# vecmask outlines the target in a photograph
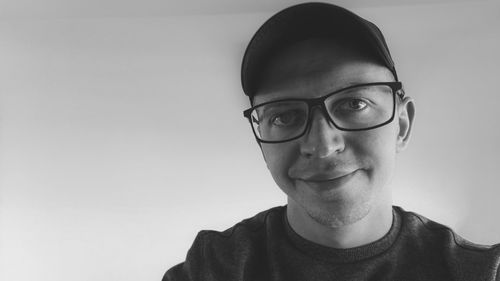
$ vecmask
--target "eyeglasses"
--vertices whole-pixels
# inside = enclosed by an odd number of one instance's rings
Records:
[[[396,104],[396,95],[403,100],[404,92],[401,82],[376,82],[350,86],[318,98],[308,99],[293,98],[277,100],[263,103],[252,107],[244,111],[243,115],[249,120],[256,139],[260,142],[267,143],[279,143],[296,139],[304,135],[311,123],[313,107],[319,106],[323,113],[336,128],[343,131],[357,131],[374,129],[386,125],[394,119]]]

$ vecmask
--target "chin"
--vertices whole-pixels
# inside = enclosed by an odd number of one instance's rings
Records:
[[[362,200],[364,201],[350,202],[341,201],[333,202],[309,203],[303,202],[299,202],[302,206],[302,207],[311,218],[320,224],[331,228],[335,228],[353,224],[361,220],[367,216],[372,209],[372,206],[369,200]]]

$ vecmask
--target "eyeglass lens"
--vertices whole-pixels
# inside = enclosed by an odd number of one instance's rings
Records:
[[[334,94],[326,98],[324,102],[328,115],[335,124],[337,128],[348,130],[358,130],[367,129],[382,124],[390,119],[394,112],[394,95],[391,88],[385,85],[371,85],[351,88]],[[282,141],[294,138],[304,133],[307,127],[310,111],[309,104],[305,101],[278,101],[257,106],[251,113],[251,121],[254,132],[259,139],[265,141]]]

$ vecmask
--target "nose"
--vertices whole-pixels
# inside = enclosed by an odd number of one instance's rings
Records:
[[[312,114],[308,130],[302,140],[300,150],[301,148],[301,154],[309,158],[326,158],[332,155],[343,151],[345,147],[344,138],[341,131],[335,127],[321,107],[313,107],[310,114]]]

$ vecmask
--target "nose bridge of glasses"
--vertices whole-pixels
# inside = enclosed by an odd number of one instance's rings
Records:
[[[321,99],[310,100],[309,103],[309,112],[307,128],[307,133],[311,133],[311,130],[313,126],[319,126],[321,122],[325,122],[324,124],[330,127],[329,129],[336,128],[336,127],[324,103],[324,98],[319,98]],[[325,119],[323,120],[320,119]]]
[[[332,152],[341,150],[343,146],[342,136],[339,134],[340,132],[334,123],[329,114],[323,98],[309,102],[309,118],[307,128],[302,142],[301,143],[301,152],[310,156],[319,157],[323,158],[329,156]]]
[[[327,121],[333,125],[334,125],[329,114],[326,106],[325,101],[327,97],[318,97],[320,98],[311,99],[307,101],[309,109],[309,123],[312,123],[314,119],[315,113],[315,109],[318,109],[320,114],[322,114],[326,121]],[[310,124],[309,124],[309,128],[312,125]]]

